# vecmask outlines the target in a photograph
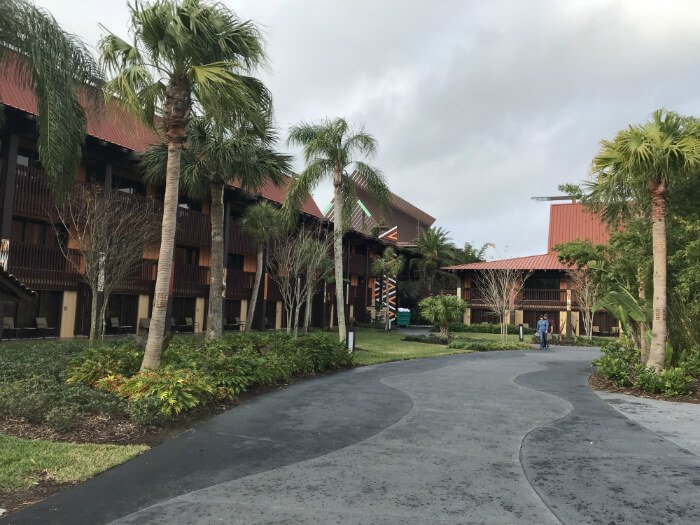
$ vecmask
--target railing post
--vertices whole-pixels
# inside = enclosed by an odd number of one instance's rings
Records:
[[[7,271],[9,258],[10,244],[11,222],[14,209],[14,200],[16,187],[17,161],[19,141],[19,134],[11,134],[7,143],[6,149],[3,153],[5,164],[5,179],[3,191],[4,195],[2,205],[2,213],[0,229],[0,266]]]

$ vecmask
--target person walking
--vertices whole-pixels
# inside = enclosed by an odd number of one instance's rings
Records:
[[[547,315],[541,315],[536,325],[536,329],[540,337],[540,348],[543,349],[547,348],[547,336],[549,328],[549,323],[547,319],[546,320]]]

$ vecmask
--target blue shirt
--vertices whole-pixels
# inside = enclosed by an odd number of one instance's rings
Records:
[[[537,323],[537,332],[542,333],[547,333],[549,328],[549,324],[548,320],[540,319]]]

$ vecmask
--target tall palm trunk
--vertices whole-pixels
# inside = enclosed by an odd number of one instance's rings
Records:
[[[666,213],[665,184],[661,183],[652,188],[652,242],[653,264],[653,303],[652,340],[647,364],[654,367],[657,371],[661,371],[664,367],[667,332],[667,272],[666,263],[667,259],[666,228],[665,217]]]
[[[211,208],[210,212],[211,230],[210,286],[206,340],[211,341],[222,336],[223,329],[222,314],[224,285],[223,280],[224,254],[224,241],[223,237],[224,225],[224,213],[223,204],[224,188],[222,182],[211,182]]]
[[[180,168],[182,144],[181,140],[169,140],[164,201],[158,267],[151,318],[144,358],[141,367],[141,371],[159,368],[163,347],[170,282],[173,264],[173,256],[175,240],[178,200]]]
[[[345,305],[344,300],[343,261],[343,251],[342,204],[343,200],[341,188],[342,180],[340,172],[337,172],[334,181],[334,267],[336,294],[336,307],[338,324],[339,342],[345,342],[346,338]]]
[[[263,265],[263,245],[259,245],[257,253],[257,261],[254,285],[253,288],[246,319],[245,328],[246,333],[251,329],[256,306],[262,277]]]
[[[639,324],[640,337],[641,359],[642,364],[646,365],[649,358],[650,349],[649,344],[646,337],[647,327],[646,321],[641,321]],[[642,280],[640,278],[639,283],[639,288],[638,290],[640,299],[644,301],[646,300],[646,288]]]

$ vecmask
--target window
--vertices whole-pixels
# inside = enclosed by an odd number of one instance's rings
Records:
[[[199,248],[180,246],[176,246],[174,254],[174,262],[177,264],[188,264],[195,265],[199,263]]]
[[[57,247],[59,240],[53,226],[50,224],[20,219],[13,219],[11,226],[11,241],[20,242],[36,245],[50,246]],[[61,227],[59,231],[63,230]]]
[[[239,254],[228,254],[227,268],[233,270],[243,270],[244,260],[244,256]]]

